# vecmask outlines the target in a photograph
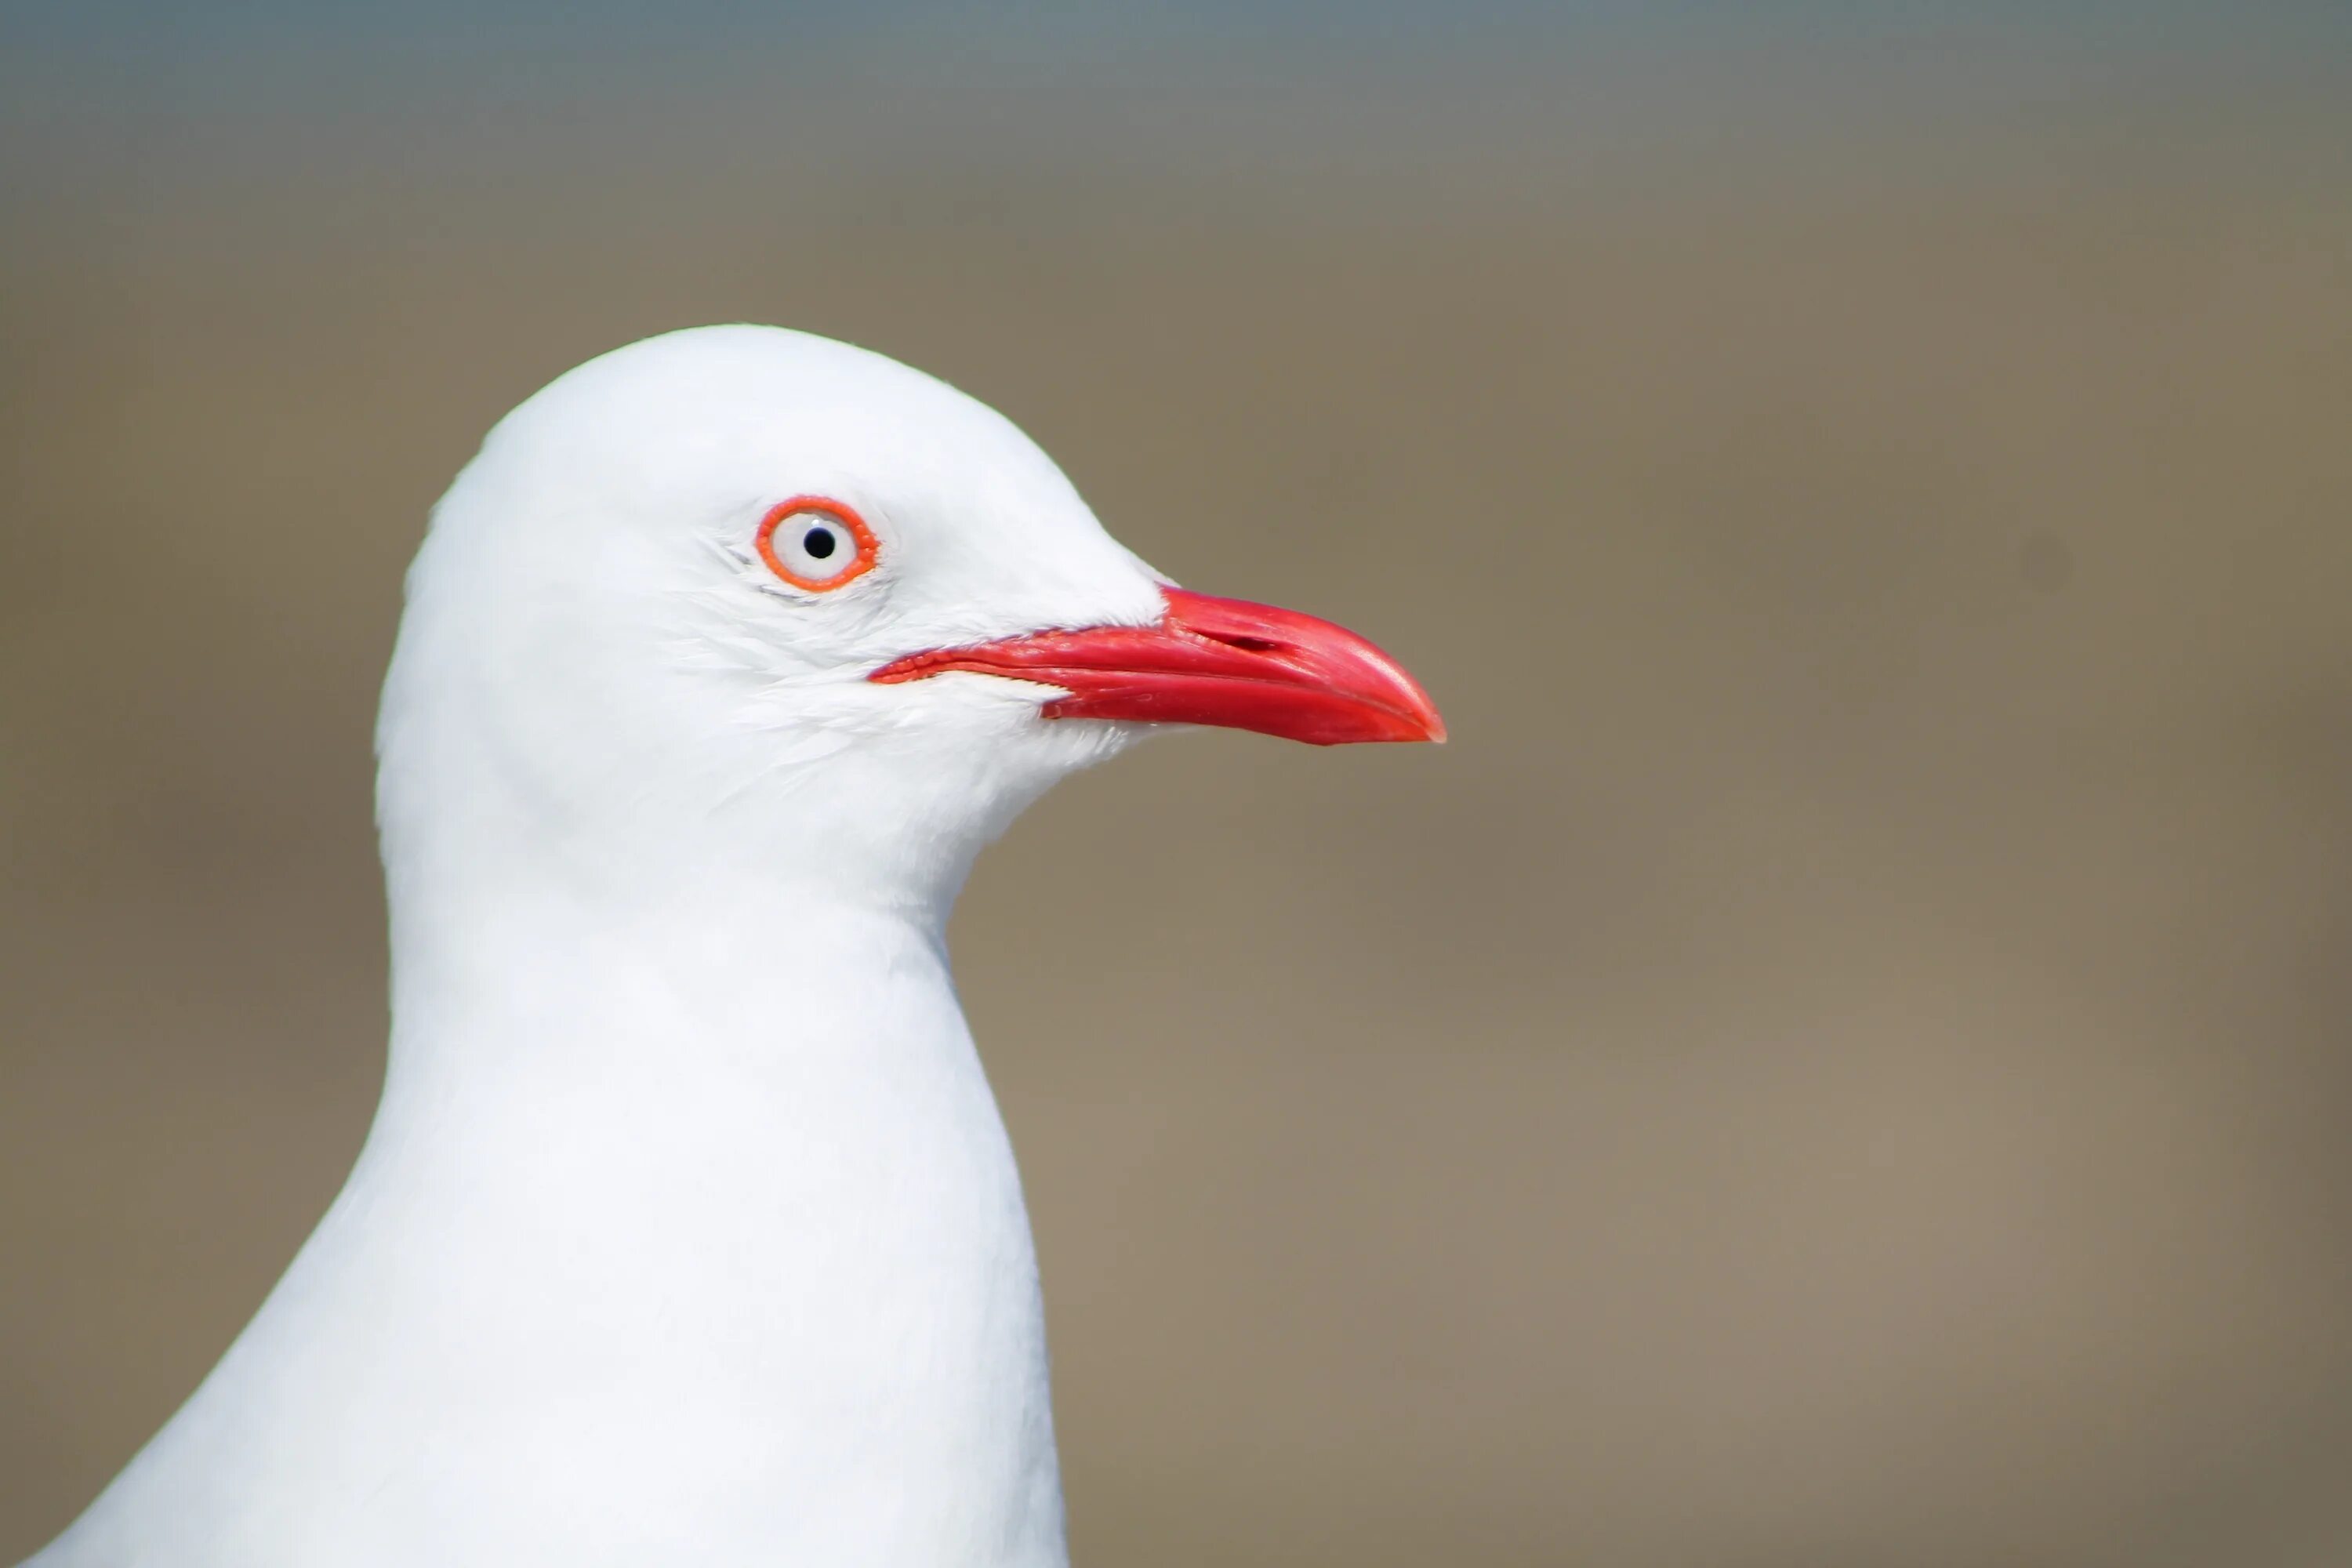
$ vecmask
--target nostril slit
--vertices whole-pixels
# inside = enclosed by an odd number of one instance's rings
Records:
[[[1210,633],[1211,637],[1216,641],[1242,651],[1263,654],[1278,651],[1283,645],[1271,639],[1244,635]]]

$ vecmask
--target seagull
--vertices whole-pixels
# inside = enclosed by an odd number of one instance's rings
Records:
[[[1054,782],[1167,726],[1227,726],[1312,743],[1442,741],[1440,715],[1411,675],[1367,640],[1312,616],[1180,589],[1111,539],[1055,463],[1001,414],[881,354],[782,328],[724,325],[665,334],[612,352],[561,376],[499,421],[437,506],[413,568],[380,711],[377,813],[389,905],[392,1026],[382,1103],[347,1184],[248,1327],[182,1409],[31,1568],[598,1568],[631,1564],[1059,1568],[1067,1559],[1039,1280],[1014,1156],[953,991],[943,928],[976,853]]]

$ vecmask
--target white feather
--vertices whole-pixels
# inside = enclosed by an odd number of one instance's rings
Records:
[[[1047,1565],[1066,1561],[1037,1280],[1014,1162],[951,987],[941,931],[972,856],[1053,781],[1125,745],[1137,727],[1038,720],[1049,688],[967,674],[886,687],[864,676],[899,655],[1047,627],[1154,621],[1160,579],[1108,537],[1054,465],[1003,418],[931,379],[863,351],[777,330],[735,326],[649,340],[568,374],[502,421],[438,507],[415,565],[381,718],[379,811],[391,907],[394,1025],[383,1107],[346,1188],[245,1334],[185,1406],[69,1531],[34,1562],[47,1568],[593,1568],[599,1564]],[[793,591],[761,571],[748,542],[765,506],[809,491],[849,501],[881,536],[882,567],[832,595]]]

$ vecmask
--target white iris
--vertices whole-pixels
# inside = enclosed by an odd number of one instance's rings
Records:
[[[857,563],[858,541],[844,522],[814,511],[792,514],[779,522],[771,536],[771,547],[779,563],[794,575],[811,582],[828,582],[842,575]]]

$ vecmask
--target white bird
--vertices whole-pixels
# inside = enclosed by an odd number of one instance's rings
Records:
[[[782,329],[720,326],[648,339],[571,371],[502,419],[437,507],[415,566],[380,714],[378,813],[390,905],[393,1024],[383,1101],[349,1182],[257,1316],[195,1394],[68,1531],[32,1561],[39,1568],[578,1568],[658,1563],[1006,1568],[1067,1562],[1038,1282],[1014,1159],[952,990],[942,931],[975,853],[1049,784],[1162,723],[1230,725],[1320,743],[1443,739],[1439,715],[1408,674],[1368,642],[1313,617],[1179,591],[1108,537],[1057,468],[1004,417],[881,355]]]

